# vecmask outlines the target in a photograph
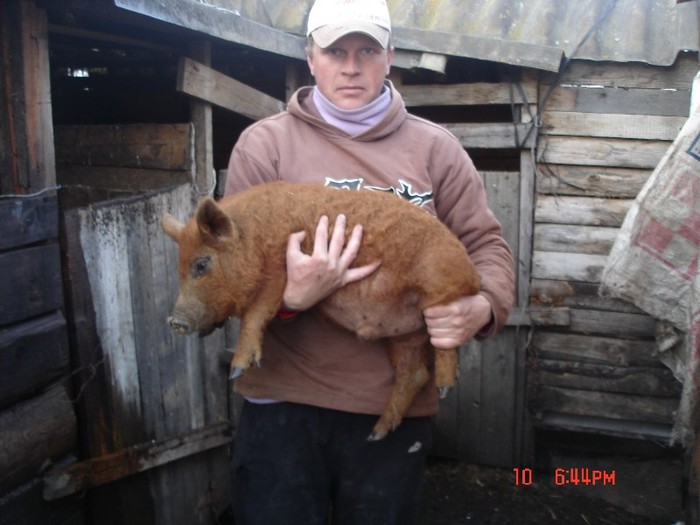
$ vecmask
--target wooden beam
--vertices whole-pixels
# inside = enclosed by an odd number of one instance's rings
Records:
[[[577,225],[537,223],[534,230],[534,250],[548,252],[584,253],[602,255],[608,255],[619,233],[619,228]]]
[[[643,88],[633,88],[625,89],[597,87],[558,86],[547,100],[544,109],[552,111],[570,111],[584,113],[588,113],[677,116],[687,117],[690,103],[690,92]],[[607,66],[607,70],[618,70],[617,66],[613,68]],[[546,86],[541,86],[542,94],[546,91]],[[667,75],[658,75],[666,81]]]
[[[46,243],[18,250],[9,251],[0,253],[0,297],[11,298],[0,303],[0,325],[9,324],[57,310],[63,307],[62,283],[58,277],[61,273],[59,246],[57,242]]]
[[[532,342],[534,353],[541,359],[547,359],[580,363],[603,364],[618,366],[648,366],[663,367],[658,358],[654,355],[655,349],[655,344],[653,340],[620,339],[612,337],[556,332],[537,331],[534,335]]]
[[[468,83],[445,85],[428,84],[424,85],[402,85],[400,91],[407,107],[415,106],[472,105],[484,105],[499,104],[508,105],[512,102],[519,105],[527,103],[532,104],[537,103],[537,85],[531,81],[521,84],[526,101],[522,99],[516,86],[510,83]]]
[[[537,191],[543,194],[566,195],[575,195],[593,197],[621,198],[634,199],[639,192],[651,174],[651,169],[618,168],[551,165],[540,165],[537,171]]]
[[[670,141],[650,140],[607,139],[588,137],[570,137],[544,136],[540,141],[540,146],[538,150],[538,162],[553,164],[620,167],[633,168],[655,168],[671,145]]]
[[[9,0],[0,3],[0,43],[2,67],[0,73],[0,126],[3,130],[0,140],[0,193],[13,194],[33,193],[55,185],[54,152],[47,23],[46,12],[38,8],[33,1]]]
[[[183,124],[140,124],[118,125],[68,125],[56,127],[56,163],[61,164],[158,169],[191,171],[194,143],[192,126],[188,123]]]
[[[77,450],[77,424],[71,401],[63,384],[58,382],[36,396],[13,405],[0,413],[0,484],[0,493],[4,494],[36,475],[47,462],[61,459]]]
[[[682,386],[675,378],[671,370],[667,368],[655,367],[639,367],[617,366],[542,359],[538,359],[536,363],[538,384],[556,387],[640,395],[680,398]]]
[[[250,118],[256,120],[264,118],[280,112],[285,108],[283,102],[261,92],[189,58],[181,58],[179,66],[177,84],[177,90]]]
[[[630,199],[608,199],[588,197],[564,196],[550,196],[538,195],[535,212],[535,222],[542,223],[569,224],[620,227],[627,213],[634,201]]]
[[[53,500],[87,489],[103,485],[123,478],[144,471],[217,447],[228,445],[232,439],[232,426],[227,422],[214,425],[176,436],[157,443],[149,442],[134,446],[97,458],[81,461],[63,469],[54,469],[44,476],[44,499]]]
[[[68,341],[66,323],[59,310],[50,314],[8,327],[0,331],[0,406],[4,407],[19,400],[29,392],[37,392],[62,375],[68,375],[70,370]]]
[[[58,201],[55,195],[44,194],[28,198],[21,197],[9,199],[0,199],[0,222],[3,226],[3,231],[0,237],[0,250],[19,247],[58,237]]]
[[[607,255],[599,255],[559,252],[545,252],[534,250],[532,264],[532,277],[542,279],[552,279],[570,281],[580,281],[592,283],[600,283],[602,273],[607,261]]]
[[[520,123],[516,124],[510,123],[446,123],[441,125],[456,135],[465,148],[517,148],[521,149],[533,147],[538,133],[530,124]]]
[[[687,120],[686,117],[672,116],[642,115],[590,113],[555,111],[544,111],[543,116],[544,131],[549,135],[563,135],[593,137],[662,140],[673,141],[676,137]]]
[[[191,182],[191,174],[185,171],[175,170],[146,169],[123,167],[71,165],[57,165],[57,178],[62,187],[75,187],[92,190],[113,190],[134,193],[174,187]]]
[[[190,115],[194,130],[194,151],[195,169],[194,180],[197,192],[201,196],[212,195],[216,184],[216,178],[214,173],[212,108],[209,102],[193,98],[190,102]],[[190,57],[207,67],[211,67],[211,40],[200,40],[191,43],[189,51]]]
[[[533,403],[538,410],[583,416],[603,417],[624,420],[668,424],[673,423],[674,413],[678,407],[678,399],[646,396],[639,396],[605,392],[579,390],[545,386],[539,388],[539,394],[537,400]]]

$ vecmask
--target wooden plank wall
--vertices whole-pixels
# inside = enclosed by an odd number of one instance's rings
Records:
[[[6,525],[44,523],[83,524],[84,496],[80,494],[54,503],[42,498],[42,472],[52,464],[72,461],[78,450],[78,431],[70,381],[70,360],[62,290],[51,109],[48,37],[46,13],[30,0],[7,0],[0,3],[0,84],[4,87],[0,92],[0,280],[0,522]]]
[[[80,495],[57,503],[43,501],[42,495],[41,471],[52,463],[68,461],[78,453],[78,430],[70,385],[70,366],[67,328],[63,313],[63,298],[58,237],[58,207],[55,192],[48,192],[44,195],[25,197],[0,198],[0,281],[0,488],[0,515],[3,523],[41,523],[54,518],[75,524],[82,523],[82,499]]]
[[[64,192],[62,205],[71,207],[90,203],[94,201],[128,196],[134,193],[173,187],[192,181],[194,167],[193,158],[194,139],[192,126],[188,124],[131,124],[127,125],[89,125],[55,126],[55,142],[57,181],[63,187],[72,190]]]
[[[476,149],[492,151],[491,156],[496,159],[502,156],[499,152],[506,149],[518,151],[520,170],[481,170],[489,204],[503,226],[504,235],[516,259],[517,290],[515,308],[507,327],[494,337],[482,342],[472,341],[460,349],[460,374],[457,386],[440,404],[440,410],[435,419],[434,455],[460,458],[480,464],[508,467],[520,464],[525,446],[526,423],[525,402],[525,350],[528,331],[526,309],[529,293],[530,256],[534,178],[533,169],[534,162],[531,152],[536,134],[529,132],[528,116],[537,98],[537,85],[533,76],[517,85],[506,82],[445,85],[404,85],[398,87],[409,109],[422,106],[507,106],[507,114],[513,113],[514,122],[451,122],[443,124],[459,138],[467,151]]]
[[[635,64],[591,63],[576,60],[560,79],[547,78],[540,88],[540,98],[545,97],[553,81],[556,85],[541,111],[543,125],[539,136],[537,162],[537,188],[532,265],[531,315],[536,328],[529,354],[529,405],[539,426],[597,431],[625,436],[668,437],[681,386],[654,355],[655,321],[627,303],[598,296],[598,287],[606,259],[626,213],[640,189],[684,123],[689,111],[690,83],[697,70],[697,57],[683,55],[672,69]]]

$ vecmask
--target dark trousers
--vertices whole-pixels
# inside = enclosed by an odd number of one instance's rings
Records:
[[[396,430],[379,442],[366,441],[378,417],[344,412],[291,403],[279,403],[260,405],[246,402],[234,445],[233,463],[234,473],[234,513],[236,525],[327,525],[370,525],[411,524],[416,507],[428,452],[433,441],[429,417],[406,418]]]

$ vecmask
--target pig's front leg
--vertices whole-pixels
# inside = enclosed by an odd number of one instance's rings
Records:
[[[278,312],[282,304],[285,282],[280,283],[270,283],[260,292],[247,310],[242,314],[239,340],[231,364],[231,370],[229,378],[233,380],[241,376],[247,368],[253,364],[260,366],[262,358],[262,345],[265,328]]]

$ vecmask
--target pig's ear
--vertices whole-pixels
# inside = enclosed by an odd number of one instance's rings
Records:
[[[184,224],[168,213],[165,213],[162,218],[162,227],[165,233],[174,240],[175,240],[177,243],[181,232],[184,227]]]
[[[232,239],[237,237],[237,230],[231,218],[222,211],[213,199],[209,198],[205,198],[198,207],[197,214],[197,223],[201,234],[205,242],[210,244]]]

